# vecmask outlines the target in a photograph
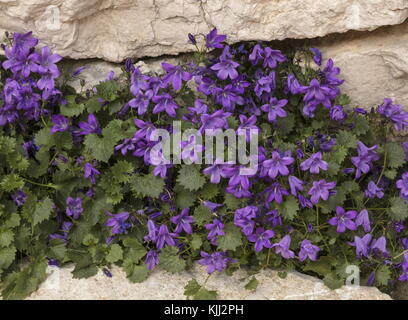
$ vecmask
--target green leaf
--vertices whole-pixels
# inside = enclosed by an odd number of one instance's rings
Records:
[[[128,237],[123,242],[124,246],[128,248],[125,254],[125,258],[130,260],[134,262],[132,263],[137,263],[146,255],[147,251],[146,249],[137,239]]]
[[[101,83],[98,85],[96,87],[98,95],[105,101],[111,102],[117,99],[117,91],[119,90],[119,86],[115,80],[110,80]]]
[[[12,213],[9,218],[5,221],[4,226],[7,228],[12,228],[16,227],[20,225],[20,220],[21,222],[20,216],[16,213]]]
[[[103,162],[107,162],[114,153],[114,148],[120,140],[125,138],[129,135],[122,127],[123,121],[116,119],[110,122],[107,127],[103,129],[101,137],[94,133],[86,136],[84,142],[85,147],[85,151],[91,154],[95,159]]]
[[[343,146],[347,148],[356,148],[357,144],[357,139],[355,135],[352,132],[344,130],[340,130],[338,134],[337,135],[337,144]]]
[[[218,184],[206,183],[202,189],[200,191],[199,195],[201,199],[206,200],[211,200],[215,198],[219,193],[220,192]]]
[[[210,291],[202,287],[194,296],[194,300],[216,300],[218,295],[217,291]]]
[[[94,264],[93,264],[83,267],[80,268],[76,266],[72,273],[74,279],[84,279],[89,278],[96,275],[98,272],[98,267]]]
[[[176,204],[178,209],[189,208],[193,206],[197,199],[197,198],[196,194],[183,188],[181,185],[177,184],[176,185],[174,189],[176,201]]]
[[[163,269],[169,272],[174,273],[180,272],[184,270],[186,266],[186,262],[182,259],[179,256],[177,247],[171,246],[165,246],[161,251],[159,255],[159,266]]]
[[[331,273],[326,274],[323,279],[325,285],[332,290],[334,290],[340,288],[344,285],[344,283],[343,279],[340,279],[335,273],[331,272]]]
[[[192,238],[190,243],[191,247],[193,250],[197,250],[200,249],[203,242],[200,235],[196,233],[192,235]]]
[[[53,204],[53,202],[47,197],[42,201],[40,201],[36,204],[35,209],[32,215],[32,222],[33,226],[35,226],[40,223],[50,218],[52,210]]]
[[[12,273],[7,276],[2,286],[3,290],[2,295],[4,299],[15,300],[21,300],[27,297],[33,292],[38,289],[39,285],[46,278],[46,274],[47,262],[43,259],[39,261],[38,260],[31,263],[22,270],[17,272]],[[0,261],[1,264],[1,258]]]
[[[12,230],[8,229],[1,228],[0,231],[0,247],[7,247],[13,242],[14,238],[14,234]]]
[[[285,218],[289,220],[293,220],[299,210],[299,205],[297,199],[292,196],[288,196],[285,200],[282,205],[279,206],[279,211],[281,215]]]
[[[195,279],[191,279],[184,288],[184,295],[188,297],[194,296],[201,288],[201,286]]]
[[[242,234],[239,228],[238,228],[231,222],[226,224],[224,229],[225,235],[218,238],[218,248],[224,251],[229,250],[234,250],[241,245],[242,245]]]
[[[203,226],[213,220],[213,216],[208,208],[201,204],[201,205],[196,208],[195,208],[193,216],[194,220],[195,223],[199,226]]]
[[[359,136],[362,135],[366,134],[370,129],[370,125],[365,116],[356,116],[353,121],[355,126],[353,130],[353,132]]]
[[[66,99],[68,103],[65,105],[60,104],[60,113],[65,116],[71,118],[77,116],[79,116],[83,112],[85,108],[85,104],[77,104],[75,100],[77,96],[73,95],[71,95],[66,97]]]
[[[136,175],[132,177],[131,186],[132,190],[134,193],[143,197],[147,197],[158,198],[163,190],[165,184],[164,179],[157,177],[152,174],[141,176]]]
[[[124,261],[124,263],[123,267],[127,275],[127,278],[133,283],[140,283],[146,280],[150,271],[147,268],[146,264],[142,263],[141,265],[137,265],[132,262],[132,261],[128,259]]]
[[[0,270],[3,269],[7,269],[13,262],[15,258],[16,250],[16,248],[14,247],[10,247],[6,248],[0,248]]]
[[[245,286],[245,289],[248,290],[256,290],[256,289],[258,286],[259,282],[255,277],[254,275],[250,280]]]
[[[387,212],[390,217],[394,220],[398,220],[397,221],[406,219],[408,216],[408,206],[402,198],[398,197],[394,197],[390,199],[390,206]]]
[[[116,244],[113,244],[111,247],[109,252],[107,256],[106,257],[106,261],[110,263],[114,263],[119,261],[123,259],[123,251],[120,245]]]
[[[390,207],[388,210],[388,215],[394,220],[403,220],[408,217],[408,206],[402,198],[398,197],[394,197],[390,199]]]
[[[181,184],[186,189],[191,191],[195,191],[199,189],[205,184],[205,180],[204,176],[200,173],[197,166],[193,165],[182,165],[177,178],[177,182]]]
[[[2,180],[0,184],[0,186],[4,191],[9,192],[14,191],[12,190],[20,189],[24,186],[24,182],[22,178],[19,175],[15,174],[8,174],[10,175],[6,175]]]
[[[376,273],[376,280],[375,280],[378,285],[387,286],[387,285],[389,281],[392,277],[392,273],[389,266],[385,265],[382,264],[377,270]]]
[[[226,194],[225,196],[224,203],[227,207],[228,208],[232,210],[235,210],[241,207],[242,207],[243,203],[242,199],[239,199],[234,196],[235,195],[230,194]]]
[[[387,146],[388,166],[389,168],[396,169],[404,165],[406,161],[405,158],[405,152],[401,144],[402,143],[392,142],[385,145]]]

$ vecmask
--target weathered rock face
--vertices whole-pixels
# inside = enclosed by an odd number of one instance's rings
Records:
[[[340,67],[342,72],[341,77],[346,80],[342,87],[342,91],[348,94],[352,98],[353,104],[361,107],[368,108],[382,103],[384,97],[388,97],[403,105],[408,105],[408,22],[397,26],[382,28],[372,32],[330,36],[319,41],[316,44],[323,52],[326,58],[332,57],[336,65]]]
[[[41,40],[43,44],[47,44],[60,54],[74,59],[99,58],[117,63],[128,57],[158,56],[164,54],[174,54],[194,50],[193,46],[187,42],[187,33],[206,33],[215,25],[222,33],[227,34],[230,42],[253,40],[280,40],[290,38],[311,38],[352,30],[372,30],[381,26],[402,23],[408,16],[408,0],[292,0],[288,1],[278,0],[85,0],[0,0],[0,29],[16,32],[33,31]]]
[[[184,287],[193,277],[202,285],[208,276],[204,268],[198,265],[190,272],[184,272],[176,274],[170,274],[164,271],[155,270],[144,283],[132,284],[125,276],[124,272],[116,267],[112,270],[113,278],[108,278],[101,271],[97,276],[87,279],[72,279],[71,268],[54,269],[50,271],[50,275],[37,291],[28,298],[34,300],[66,300],[87,299],[114,300],[118,299],[153,300],[157,299],[166,300],[185,299],[184,293]],[[275,270],[263,270],[255,276],[260,283],[255,291],[249,291],[244,288],[249,279],[243,271],[235,272],[231,277],[223,273],[211,275],[205,287],[210,290],[217,290],[219,299],[231,300],[254,300],[358,300],[390,300],[389,296],[372,287],[363,287],[345,286],[336,290],[330,290],[318,279],[297,273],[289,273],[285,279],[280,278]]]

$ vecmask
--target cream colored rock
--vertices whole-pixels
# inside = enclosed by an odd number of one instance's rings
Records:
[[[292,0],[288,1],[276,0],[85,0],[0,0],[0,29],[21,32],[32,30],[42,43],[50,46],[61,55],[75,59],[98,58],[114,62],[122,61],[127,57],[135,57],[158,56],[164,54],[177,54],[195,49],[187,40],[187,33],[204,34],[215,26],[223,33],[228,35],[230,43],[248,40],[280,40],[290,38],[312,38],[334,33],[341,33],[350,30],[372,30],[381,26],[402,23],[408,16],[408,0]]]
[[[369,108],[382,103],[384,97],[388,97],[393,99],[398,103],[408,106],[408,23],[397,26],[382,28],[369,33],[355,33],[344,35],[331,36],[323,39],[317,45],[323,52],[325,58],[333,58],[335,64],[341,68],[341,76],[345,81],[341,88],[343,92],[347,93],[353,99],[353,105],[358,105],[365,108]]]
[[[134,284],[127,280],[123,271],[116,267],[112,271],[114,277],[108,278],[101,272],[93,278],[77,280],[72,278],[71,272],[72,268],[49,268],[49,276],[36,292],[27,299],[34,300],[46,299],[53,300],[99,299],[104,300],[126,299],[139,300],[152,300],[161,299],[165,300],[184,299],[184,288],[188,281],[193,278],[202,284],[207,277],[204,267],[197,266],[190,272],[184,272],[176,274],[170,274],[164,271],[154,271],[144,283]],[[262,299],[279,300],[390,300],[389,296],[372,287],[343,287],[334,291],[329,289],[318,279],[297,273],[289,273],[285,280],[280,278],[276,271],[265,270],[256,275],[259,284],[257,290],[249,291],[243,288],[250,278],[242,271],[235,272],[232,276],[228,276],[224,273],[213,274],[207,282],[206,288],[210,290],[217,290],[219,299],[229,300],[234,299],[245,300]]]

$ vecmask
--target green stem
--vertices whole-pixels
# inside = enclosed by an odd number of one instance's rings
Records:
[[[32,181],[26,178],[22,178],[22,179],[31,184],[43,187],[57,189],[57,186],[53,184],[43,184]]]

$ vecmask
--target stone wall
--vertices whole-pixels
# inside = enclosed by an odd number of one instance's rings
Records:
[[[149,64],[148,58],[189,52],[195,49],[187,40],[187,33],[204,34],[216,25],[220,32],[227,35],[230,43],[251,40],[263,40],[312,39],[310,43],[322,49],[326,57],[332,57],[341,68],[346,82],[343,87],[357,105],[369,107],[380,103],[385,96],[395,98],[398,103],[408,104],[408,23],[404,22],[408,17],[408,0],[0,0],[0,29],[15,32],[33,31],[43,44],[47,44],[64,57],[72,59],[93,59],[91,63],[95,70],[89,69],[88,80],[99,81],[105,76],[104,72],[109,68],[116,69],[115,63],[122,62],[126,57],[142,58]]]

